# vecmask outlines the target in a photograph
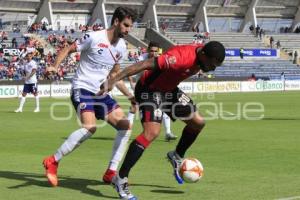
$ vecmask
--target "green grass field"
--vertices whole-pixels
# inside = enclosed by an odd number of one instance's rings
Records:
[[[178,185],[173,177],[170,165],[165,158],[166,152],[174,149],[176,142],[165,142],[163,134],[152,144],[138,163],[133,169],[130,177],[131,189],[141,200],[158,199],[179,200],[218,199],[225,200],[264,199],[276,199],[300,196],[300,92],[275,92],[273,93],[217,94],[213,97],[205,95],[193,96],[194,102],[216,102],[218,108],[223,104],[223,111],[219,113],[227,117],[236,117],[238,103],[243,106],[248,102],[260,102],[264,107],[264,112],[248,114],[253,117],[265,114],[261,120],[248,120],[243,117],[239,120],[226,120],[222,118],[207,121],[207,125],[197,141],[187,153],[187,157],[196,157],[204,164],[205,174],[201,181],[195,184]],[[41,113],[33,113],[34,105],[34,99],[27,99],[23,113],[12,113],[18,107],[18,99],[0,99],[0,144],[1,148],[0,155],[1,160],[0,169],[0,199],[7,200],[34,200],[41,199],[45,200],[90,199],[118,199],[117,194],[111,186],[105,184],[100,180],[110,158],[114,135],[114,130],[107,126],[98,130],[94,136],[74,152],[63,159],[60,164],[59,173],[60,180],[59,187],[53,188],[48,186],[41,163],[44,157],[55,152],[57,148],[71,132],[78,128],[74,113],[72,119],[59,121],[51,119],[50,106],[58,102],[67,104],[63,106],[56,106],[54,114],[58,117],[65,117],[69,116],[68,100],[46,99],[41,98]],[[215,113],[214,107],[208,105],[200,107],[200,111],[208,117]],[[180,136],[184,123],[176,122],[172,124],[173,132]],[[141,131],[141,124],[136,120],[132,139]]]

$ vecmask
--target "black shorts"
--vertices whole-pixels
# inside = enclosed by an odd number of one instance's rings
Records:
[[[138,103],[141,116],[141,122],[156,122],[161,123],[163,113],[165,113],[174,121],[177,119],[189,119],[192,113],[196,112],[196,107],[193,103],[192,99],[188,96],[181,90],[177,88],[170,92],[162,92],[152,91],[145,87],[144,87],[138,82],[135,88],[135,97]]]

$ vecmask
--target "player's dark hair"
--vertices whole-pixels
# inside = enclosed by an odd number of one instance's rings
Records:
[[[158,43],[154,41],[150,41],[148,45],[148,49],[150,49],[152,47],[156,47],[160,48],[160,47],[159,43]]]
[[[225,48],[222,43],[215,41],[210,41],[202,48],[202,52],[204,52],[207,57],[210,58],[216,58],[216,60],[220,63],[222,63],[224,61],[225,57]]]
[[[133,10],[129,8],[125,7],[119,7],[117,8],[116,8],[113,14],[113,16],[111,21],[111,25],[113,25],[116,18],[117,20],[118,18],[119,22],[120,22],[124,20],[126,18],[128,18],[132,20],[133,23],[136,20],[137,16],[136,12]]]

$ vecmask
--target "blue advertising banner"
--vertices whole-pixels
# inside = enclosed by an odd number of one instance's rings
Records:
[[[278,49],[244,49],[244,57],[278,57],[277,50]],[[239,57],[240,55],[240,49],[226,49],[226,56],[229,57]]]

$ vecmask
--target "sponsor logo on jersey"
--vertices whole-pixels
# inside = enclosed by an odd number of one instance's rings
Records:
[[[156,109],[154,112],[154,116],[159,118],[162,117],[162,111],[160,109]]]
[[[81,111],[82,110],[86,108],[86,103],[80,103],[79,108],[80,106]]]
[[[176,57],[174,56],[172,56],[168,58],[169,65],[170,64],[175,64],[176,62]]]
[[[107,44],[101,43],[97,45],[99,46],[97,47],[104,48],[108,48],[109,46]]]

